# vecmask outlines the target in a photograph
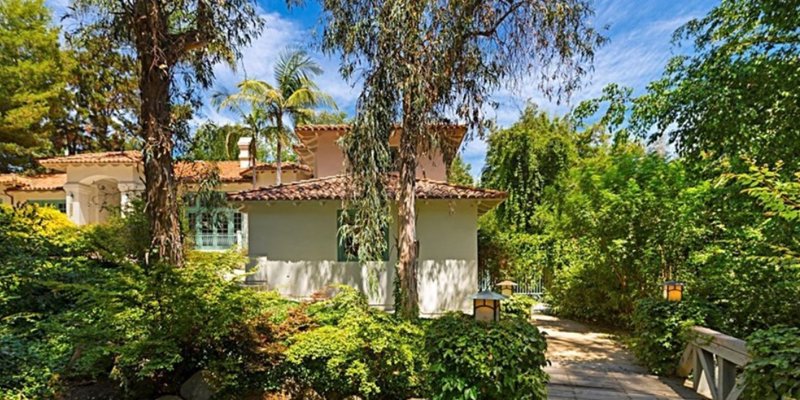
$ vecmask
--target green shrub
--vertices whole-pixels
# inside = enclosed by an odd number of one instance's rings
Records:
[[[546,343],[542,334],[531,324],[521,318],[511,318],[495,323],[478,322],[468,315],[452,313],[430,322],[426,330],[425,345],[429,366],[427,376],[431,399],[545,399],[547,395],[545,386],[548,378],[542,368],[546,363],[545,355]]]
[[[744,381],[746,385],[745,398],[752,399],[795,399],[800,398],[800,327],[777,326],[768,329],[755,332],[747,338],[748,351],[753,358],[744,368]]]
[[[223,372],[218,360],[249,360],[260,348],[244,349],[228,339],[273,308],[282,309],[282,305],[273,295],[249,291],[230,278],[230,273],[244,264],[243,255],[236,253],[188,253],[186,266],[180,269],[162,264],[143,266],[140,257],[143,253],[140,237],[145,219],[135,212],[105,225],[77,228],[62,215],[44,208],[26,207],[18,209],[0,206],[0,341],[0,398],[18,397],[39,398],[56,395],[74,380],[115,381],[113,386],[122,387],[128,396],[143,398],[174,391],[185,378],[199,369],[215,368]],[[225,387],[227,375],[220,374],[221,385]]]
[[[309,305],[309,315],[322,326],[293,336],[286,351],[287,369],[292,380],[302,386],[310,387],[327,399],[339,399],[353,395],[368,399],[406,399],[419,394],[421,390],[421,373],[424,369],[424,358],[420,352],[423,336],[421,327],[410,322],[398,321],[386,313],[369,308],[363,295],[350,287],[342,286],[335,298]]]
[[[632,348],[635,355],[652,373],[660,375],[670,375],[674,373],[680,358],[686,346],[686,328],[695,325],[703,325],[717,320],[715,310],[705,303],[692,299],[685,299],[680,302],[671,302],[661,299],[644,299],[637,302],[633,316],[633,329]]]
[[[526,319],[530,319],[533,306],[536,304],[536,300],[529,296],[523,295],[513,295],[501,302],[501,315],[517,316]]]
[[[69,297],[51,289],[48,283],[52,281],[75,281],[74,272],[90,262],[79,256],[84,242],[79,230],[64,215],[53,209],[45,207],[27,206],[13,208],[7,205],[0,205],[0,398],[39,398],[52,395],[58,382],[54,378],[63,371],[73,351],[65,336],[48,328],[52,323],[49,316],[72,309],[76,305]]]

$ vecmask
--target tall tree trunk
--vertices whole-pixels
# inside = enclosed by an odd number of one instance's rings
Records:
[[[278,185],[282,185],[281,157],[282,145],[280,139],[278,139],[276,148],[277,152],[276,165],[276,184]]]
[[[254,131],[254,133],[250,145],[250,154],[252,173],[252,185],[253,189],[257,189],[257,158],[256,153],[257,139],[259,136],[258,131]]]
[[[178,213],[178,206],[172,156],[173,140],[170,130],[171,110],[170,106],[171,68],[173,64],[170,50],[164,41],[169,35],[159,0],[138,0],[136,4],[136,48],[141,70],[140,90],[141,102],[141,135],[144,141],[144,166],[146,197],[146,210],[150,226],[151,249],[148,263],[163,261],[179,267],[183,265],[183,252]]]
[[[398,248],[399,254],[397,271],[400,282],[400,297],[397,311],[402,318],[409,319],[417,318],[419,313],[418,302],[417,267],[418,245],[416,231],[415,189],[416,183],[416,160],[417,146],[413,132],[416,132],[416,127],[411,125],[404,117],[403,129],[401,133],[399,150],[400,166],[398,215],[399,229]]]
[[[277,123],[277,131],[278,133],[276,137],[276,184],[281,186],[282,182],[281,160],[282,158],[282,144],[281,142],[283,130],[282,121],[279,116]]]

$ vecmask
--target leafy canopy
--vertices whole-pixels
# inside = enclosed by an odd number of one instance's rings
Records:
[[[800,131],[795,127],[800,114],[800,57],[800,31],[800,15],[796,1],[764,1],[724,0],[706,16],[690,21],[675,33],[675,42],[689,42],[692,55],[678,55],[670,60],[662,78],[650,84],[647,93],[635,101],[634,122],[638,133],[645,135],[654,126],[658,133],[666,133],[675,144],[680,154],[693,159],[748,156],[758,163],[773,163],[781,159],[793,170],[799,166],[797,154],[800,149]]]
[[[533,217],[543,199],[545,188],[554,187],[558,180],[574,162],[577,156],[578,137],[571,125],[565,118],[552,118],[534,106],[528,106],[518,121],[509,128],[493,132],[488,140],[487,162],[482,173],[481,183],[486,187],[508,191],[508,198],[493,211],[497,214],[499,222],[517,231],[533,233],[536,229]]]
[[[58,40],[59,30],[51,26],[51,14],[42,0],[1,0],[0,5],[0,88],[0,173],[35,166],[35,158],[47,155],[53,144],[49,141],[50,122],[59,115],[56,105],[66,84],[68,64],[59,47]]]

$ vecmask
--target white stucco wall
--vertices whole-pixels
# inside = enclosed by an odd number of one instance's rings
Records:
[[[372,305],[386,309],[393,308],[394,268],[396,257],[396,226],[390,229],[390,261],[373,263],[337,262],[337,212],[341,207],[340,201],[304,202],[247,203],[247,209],[249,222],[248,249],[252,264],[251,280],[268,286],[289,297],[306,298],[329,285],[346,284],[357,288],[366,293]],[[454,310],[468,312],[472,310],[470,296],[477,291],[477,207],[473,201],[420,201],[418,205],[418,236],[420,243],[419,291],[421,313],[428,316]]]

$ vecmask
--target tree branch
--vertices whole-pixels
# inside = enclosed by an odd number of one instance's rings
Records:
[[[490,37],[496,34],[497,30],[507,18],[519,9],[526,2],[521,1],[516,3],[511,4],[508,10],[499,17],[489,28],[482,30],[477,31],[473,31],[471,34],[478,37]]]

